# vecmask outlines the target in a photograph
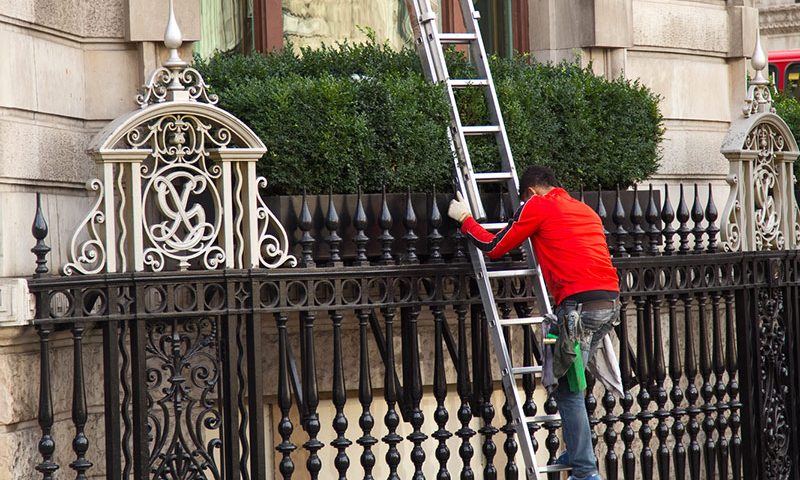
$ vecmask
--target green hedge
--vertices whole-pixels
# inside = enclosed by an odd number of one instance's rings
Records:
[[[360,186],[366,191],[379,191],[384,183],[392,191],[449,189],[453,158],[447,141],[448,107],[444,88],[425,83],[415,51],[407,49],[398,52],[375,42],[355,45],[345,44],[294,53],[291,47],[277,53],[250,56],[218,54],[207,60],[196,58],[194,63],[220,98],[220,106],[242,119],[262,138],[269,150],[258,169],[269,179],[273,193],[298,194],[305,187],[311,192],[353,192]],[[548,64],[531,63],[523,56],[512,60],[491,58],[491,64],[517,167],[540,163],[553,167],[566,187],[630,185],[655,173],[659,160],[659,143],[664,133],[656,96],[639,83],[626,80],[607,81],[574,63]],[[460,92],[461,115],[466,125],[485,122],[486,108],[481,91],[476,89]],[[470,141],[471,154],[478,169],[491,169],[497,157],[494,142],[485,137]],[[471,68],[462,54],[448,52],[451,76],[471,75]]]

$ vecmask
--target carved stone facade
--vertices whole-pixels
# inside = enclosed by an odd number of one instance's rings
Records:
[[[792,0],[760,0],[758,4],[760,29],[763,36],[765,45],[768,51],[779,50],[791,50],[800,48],[800,6]]]

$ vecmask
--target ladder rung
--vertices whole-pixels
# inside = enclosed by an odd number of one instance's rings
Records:
[[[491,278],[522,277],[527,276],[537,275],[537,269],[517,269],[515,270],[503,270],[491,271],[487,272],[487,277]]]
[[[520,325],[530,325],[541,324],[543,321],[543,317],[525,317],[521,318],[500,319],[497,321],[499,325],[503,326]]]
[[[476,182],[483,183],[503,181],[509,180],[512,178],[512,174],[509,172],[487,172],[483,173],[475,173],[474,176]]]
[[[485,229],[491,231],[499,231],[508,226],[508,223],[498,222],[492,223],[494,222],[489,222],[487,223],[481,223],[481,226]]]
[[[463,126],[462,129],[464,135],[483,135],[499,133],[500,131],[500,127],[496,125],[487,125],[485,126]]]
[[[473,33],[443,33],[439,35],[440,42],[443,44],[468,44],[473,41],[477,39],[477,35]]]
[[[549,422],[560,421],[561,419],[560,415],[541,415],[529,417],[525,419],[527,423],[540,423]]]
[[[539,473],[554,473],[571,470],[571,466],[565,465],[557,464],[547,465],[548,466],[539,467]]]
[[[475,86],[488,86],[488,79],[449,79],[447,81],[450,86],[454,88],[463,88]]]
[[[542,372],[542,366],[526,366],[522,367],[511,367],[511,375],[528,374],[536,374]]]

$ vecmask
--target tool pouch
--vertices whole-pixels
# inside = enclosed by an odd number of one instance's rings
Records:
[[[576,392],[581,391],[586,388],[585,371],[580,344],[580,340],[583,334],[581,321],[580,304],[568,301],[559,306],[556,312],[558,321],[557,329],[550,329],[549,335],[558,335],[556,342],[553,346],[553,374],[557,379],[566,375],[571,391]]]

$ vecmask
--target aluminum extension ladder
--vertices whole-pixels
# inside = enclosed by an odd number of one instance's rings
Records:
[[[422,62],[424,73],[432,83],[445,83],[449,99],[451,123],[448,135],[454,154],[456,176],[461,193],[468,200],[474,219],[484,221],[486,216],[478,188],[479,183],[505,183],[513,206],[519,204],[517,175],[478,23],[480,15],[475,9],[472,0],[459,0],[466,29],[465,33],[439,33],[434,11],[429,0],[406,0],[417,50]],[[544,317],[501,319],[499,315],[491,283],[492,279],[515,277],[531,277],[541,315],[553,313],[545,284],[530,241],[526,240],[522,247],[527,263],[524,269],[501,270],[487,268],[486,258],[474,245],[470,245],[471,257],[502,377],[502,382],[512,415],[514,426],[524,459],[528,480],[539,480],[545,473],[569,470],[563,465],[538,466],[527,424],[556,421],[561,418],[556,415],[542,415],[528,418],[523,411],[521,397],[517,384],[517,377],[524,374],[541,375],[542,366],[513,366],[503,331],[504,326],[518,326],[529,328],[542,323]],[[474,173],[466,140],[469,135],[492,135],[496,140],[500,155],[501,172]],[[464,88],[483,88],[491,124],[475,126],[462,125],[454,90]],[[467,45],[479,77],[472,79],[454,79],[449,76],[443,48],[450,45]],[[481,223],[488,230],[500,231],[506,224]]]

